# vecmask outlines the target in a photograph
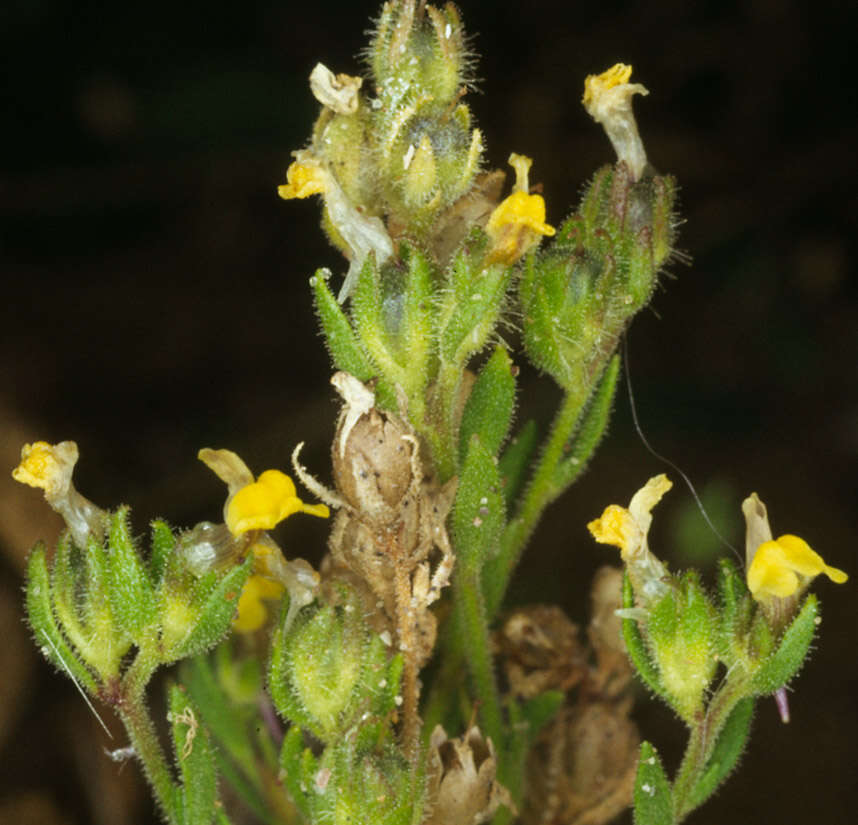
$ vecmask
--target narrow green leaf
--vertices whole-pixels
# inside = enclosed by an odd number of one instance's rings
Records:
[[[402,349],[410,379],[407,388],[409,394],[422,391],[428,380],[427,368],[434,346],[435,305],[433,292],[435,280],[430,263],[417,247],[413,247],[403,242],[400,246],[399,255],[408,267],[405,287],[402,326],[403,332]]]
[[[622,631],[627,651],[638,675],[645,684],[657,695],[668,701],[667,693],[661,682],[660,676],[657,668],[653,662],[636,620],[625,618],[622,621]],[[627,573],[623,582],[623,608],[634,608],[634,598],[632,586]]]
[[[183,818],[185,825],[208,825],[213,821],[217,796],[217,775],[214,755],[209,739],[208,731],[202,723],[199,713],[193,706],[185,692],[178,685],[172,685],[169,694],[170,718],[175,756],[182,782]]]
[[[93,696],[97,693],[98,687],[91,673],[78,658],[66,641],[55,620],[50,601],[50,586],[44,544],[38,543],[30,554],[26,578],[26,604],[29,623],[40,651],[55,667],[68,675]]]
[[[503,442],[507,435],[512,418],[516,388],[512,362],[506,349],[499,345],[480,371],[465,405],[462,417],[459,435],[460,462],[464,461],[471,437],[477,434],[488,452],[497,455]]]
[[[122,507],[111,516],[109,531],[108,574],[109,585],[107,593],[113,615],[121,628],[133,638],[137,639],[141,631],[154,620],[157,606],[151,581],[134,544],[128,521],[128,508]]]
[[[687,813],[703,804],[722,783],[736,767],[747,743],[753,715],[754,701],[752,697],[746,697],[738,702],[728,717],[718,737],[716,744],[703,772],[692,790],[688,802]]]
[[[526,736],[528,743],[532,743],[541,731],[555,716],[565,701],[564,691],[550,690],[536,696],[521,703],[519,713],[526,729]]]
[[[152,581],[156,586],[161,582],[167,567],[168,561],[174,550],[177,540],[168,524],[161,520],[155,520],[150,523],[151,537],[151,553],[149,561],[149,574]]]
[[[673,825],[674,819],[672,808],[672,791],[657,751],[649,742],[643,741],[641,748],[634,791],[634,825]]]
[[[199,709],[203,720],[217,743],[226,751],[248,777],[255,778],[255,756],[247,732],[245,715],[225,693],[218,681],[208,658],[199,656],[182,663],[181,678],[188,691],[190,698]]]
[[[605,433],[609,421],[620,370],[620,357],[615,355],[605,369],[593,394],[590,399],[579,423],[577,431],[568,453],[557,466],[554,482],[558,491],[563,490],[574,482],[584,470]]]
[[[375,374],[370,361],[341,306],[329,288],[327,282],[327,270],[321,269],[309,280],[313,292],[316,310],[331,357],[337,369],[346,371],[362,381],[367,381]]]
[[[304,748],[304,738],[300,726],[292,725],[285,735],[280,754],[280,763],[284,784],[292,800],[305,819],[309,820],[310,813],[308,796],[306,789],[313,786],[304,779],[312,776],[316,767],[316,760],[309,748]]]
[[[494,456],[486,448],[475,434],[471,439],[460,478],[453,507],[451,523],[459,564],[478,570],[495,551],[500,534],[505,522],[505,509],[499,473]]]
[[[819,609],[817,597],[812,593],[806,599],[801,609],[784,634],[775,651],[753,676],[752,687],[756,695],[773,693],[793,678],[800,669],[806,658],[815,633]]]
[[[718,646],[719,654],[728,668],[734,664],[737,654],[734,649],[739,641],[746,636],[751,616],[751,600],[741,573],[731,559],[723,558],[719,560],[718,578],[719,612]]]
[[[192,630],[170,651],[165,651],[165,656],[174,661],[205,652],[223,638],[228,632],[237,607],[239,597],[251,570],[253,559],[250,555],[243,564],[232,569],[220,580],[199,607],[196,622]]]
[[[508,509],[515,503],[523,487],[534,459],[539,435],[535,420],[531,419],[526,421],[509,443],[499,461],[498,468],[502,482],[505,501]]]

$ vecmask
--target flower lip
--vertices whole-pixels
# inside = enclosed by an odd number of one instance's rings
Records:
[[[817,575],[824,574],[835,583],[845,583],[849,576],[843,571],[826,564],[820,555],[811,549],[807,542],[797,536],[786,534],[777,539],[764,542],[757,549],[747,572],[748,587],[755,599],[787,598],[794,595],[804,588]]]

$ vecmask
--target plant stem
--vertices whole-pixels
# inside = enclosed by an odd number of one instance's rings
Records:
[[[698,724],[692,726],[687,747],[674,782],[673,789],[674,822],[678,824],[693,810],[693,806],[689,804],[689,800],[696,785],[707,765],[722,729],[735,706],[745,695],[744,684],[728,682],[712,698],[705,714]]]
[[[144,643],[122,680],[117,709],[148,780],[161,810],[170,824],[178,821],[175,809],[175,787],[172,775],[152,721],[148,713],[145,698],[145,687],[158,664],[153,652]]]
[[[473,684],[475,697],[479,704],[480,727],[484,735],[491,738],[501,760],[504,756],[503,720],[497,686],[495,678],[489,633],[489,624],[478,571],[469,566],[462,566],[453,580],[455,607],[456,614],[454,620],[461,635],[463,652]]]
[[[552,428],[534,473],[525,491],[516,516],[509,522],[501,538],[500,553],[487,566],[485,581],[487,614],[490,618],[495,615],[501,604],[509,582],[523,550],[545,509],[563,490],[555,484],[555,473],[558,465],[564,457],[582,411],[592,391],[592,385],[582,381],[572,389],[567,391],[555,417]]]

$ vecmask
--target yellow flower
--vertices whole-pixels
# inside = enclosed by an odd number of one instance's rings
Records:
[[[775,540],[766,541],[757,548],[747,572],[748,587],[755,599],[760,600],[771,598],[785,598],[795,594],[819,574],[823,573],[836,583],[845,583],[848,578],[846,573],[825,563],[821,556],[811,549],[807,542],[797,536],[786,534]]]
[[[265,600],[279,600],[285,591],[284,584],[256,574],[250,576],[245,584],[238,602],[236,617],[233,621],[233,628],[237,631],[243,633],[253,632],[261,628],[265,623],[268,617],[268,610],[264,603]]]
[[[305,157],[295,161],[287,168],[287,184],[278,187],[278,194],[282,199],[306,198],[315,194],[322,194],[328,189],[328,174],[318,161]]]
[[[619,63],[599,75],[589,75],[585,81],[585,89],[582,102],[590,115],[603,126],[618,156],[618,161],[625,162],[635,180],[639,179],[647,162],[646,154],[639,135],[631,104],[632,97],[636,94],[648,95],[648,91],[642,84],[628,84],[632,71],[632,66]]]
[[[237,536],[251,530],[270,530],[278,523],[294,513],[303,512],[321,517],[329,517],[329,508],[323,504],[306,505],[297,496],[295,486],[290,477],[277,470],[269,470],[262,473],[256,481],[240,489],[230,500],[227,508],[226,523],[231,533]]]
[[[290,600],[288,626],[298,609],[313,600],[319,581],[318,575],[303,558],[286,561],[273,539],[264,532],[294,513],[302,512],[321,517],[329,517],[329,508],[323,504],[306,504],[297,496],[295,486],[290,477],[278,470],[266,470],[255,481],[250,470],[238,455],[230,450],[205,448],[199,451],[199,458],[228,485],[229,493],[224,509],[224,520],[231,534],[237,538],[246,534],[253,543],[249,551],[254,560],[254,572],[247,581],[238,602],[238,612],[232,626],[239,632],[252,632],[264,625],[269,613],[262,600],[279,600],[285,591],[289,590]]]
[[[72,441],[65,441],[55,445],[42,441],[31,444],[26,444],[22,447],[20,464],[12,472],[13,478],[18,482],[42,489],[49,500],[66,494],[70,487],[73,470],[79,456],[77,444]]]
[[[663,473],[650,479],[645,486],[634,494],[627,509],[619,505],[608,505],[601,517],[590,522],[587,526],[596,541],[620,548],[622,560],[626,565],[638,600],[645,603],[654,601],[666,592],[667,570],[657,557],[649,551],[647,538],[652,519],[651,511],[673,484]]]
[[[54,445],[40,441],[32,444],[26,444],[22,447],[20,464],[12,471],[13,478],[21,483],[44,490],[44,496],[50,507],[62,516],[75,542],[84,548],[90,535],[100,536],[104,528],[106,513],[79,493],[75,488],[72,479],[73,472],[79,456],[77,444],[73,441],[64,441]]]
[[[529,195],[528,177],[532,159],[514,153],[510,155],[509,162],[516,172],[516,182],[513,193],[498,205],[490,216],[486,226],[486,232],[492,241],[492,246],[488,255],[488,263],[500,262],[509,265],[518,260],[539,242],[540,236],[553,236],[556,230],[545,222],[546,212],[544,199],[539,195]]]
[[[302,512],[325,518],[329,516],[329,508],[323,504],[306,504],[297,496],[295,486],[290,477],[278,470],[264,471],[255,482],[253,475],[239,456],[230,450],[204,448],[199,451],[198,457],[229,486],[229,496],[224,508],[224,520],[233,536],[238,536],[252,530],[269,530],[293,513]]]

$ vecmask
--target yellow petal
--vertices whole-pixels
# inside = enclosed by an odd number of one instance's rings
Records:
[[[282,199],[306,198],[312,195],[324,193],[328,187],[328,181],[327,174],[318,162],[309,162],[296,160],[287,168],[287,184],[278,187],[278,194]]]
[[[20,483],[43,489],[48,497],[55,497],[68,491],[73,470],[78,458],[78,449],[75,442],[67,441],[54,445],[40,441],[32,444],[26,444],[22,447],[20,464],[12,471],[13,478]]]
[[[811,577],[823,573],[836,583],[844,583],[848,580],[848,576],[845,572],[826,564],[820,555],[811,549],[807,542],[796,536],[787,534],[779,537],[776,541],[784,551],[792,569],[804,576]]]
[[[771,597],[786,598],[797,592],[800,582],[796,573],[787,562],[783,548],[775,541],[768,541],[759,547],[747,572],[747,581],[748,587],[754,597],[758,599]]]
[[[240,489],[231,499],[227,507],[226,522],[229,529],[235,536],[254,529],[269,530],[282,520],[303,509],[303,503],[296,495],[295,485],[288,476],[277,470],[268,470],[260,475],[258,480]]]
[[[613,67],[598,75],[588,75],[585,80],[585,90],[582,102],[588,107],[601,95],[619,85],[627,83],[632,73],[632,66],[617,62]]]
[[[224,449],[203,448],[198,453],[198,458],[202,461],[223,481],[227,484],[231,495],[247,485],[253,483],[253,475],[242,459],[234,452]]]
[[[615,546],[626,552],[635,542],[639,535],[639,530],[634,520],[628,510],[618,505],[610,505],[604,511],[601,517],[588,523],[587,527],[597,542]]]
[[[262,599],[278,599],[283,595],[285,588],[279,583],[257,575],[252,575],[245,584],[238,602],[236,617],[233,621],[233,627],[237,632],[248,633],[257,630],[263,626],[268,616],[268,611]]]

